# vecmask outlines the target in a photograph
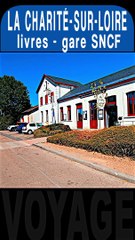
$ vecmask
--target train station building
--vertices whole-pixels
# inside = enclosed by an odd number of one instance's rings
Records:
[[[126,126],[131,125],[135,125],[135,66],[131,66],[131,67],[121,70],[112,74],[101,78],[96,80],[93,79],[92,81],[86,84],[81,84],[81,83],[57,77],[46,75],[44,74],[37,89],[39,110],[38,112],[40,121],[45,125],[55,123],[62,123],[68,125],[73,129],[99,129],[116,125]],[[96,86],[95,90],[99,88],[101,89],[101,93],[95,96],[93,93],[93,84]]]

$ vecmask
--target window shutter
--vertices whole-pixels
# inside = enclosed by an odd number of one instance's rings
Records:
[[[45,104],[48,104],[48,95],[45,95]]]
[[[43,104],[43,97],[40,97],[40,106],[44,105]]]
[[[71,119],[71,106],[67,106],[67,118],[69,119],[66,119],[70,121]]]
[[[54,101],[54,92],[51,92],[51,96],[50,100],[51,98],[51,103],[55,102]]]

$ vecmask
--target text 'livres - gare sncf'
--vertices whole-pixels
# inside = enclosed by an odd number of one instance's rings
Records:
[[[80,48],[84,49],[90,44],[92,49],[101,48],[117,48],[121,40],[121,31],[127,31],[127,10],[110,10],[102,11],[98,10],[97,12],[90,10],[75,10],[72,15],[72,17],[67,8],[63,10],[51,11],[50,10],[44,11],[28,10],[26,11],[23,20],[20,15],[18,10],[15,11],[14,14],[8,11],[8,31],[13,31],[17,32],[17,48],[44,48],[44,49],[48,48],[49,44],[57,43],[57,40],[55,38],[51,43],[46,35],[47,32],[53,32],[62,33],[63,31],[63,36],[61,40],[61,48],[63,52],[67,52],[69,49]],[[25,36],[21,29],[25,29],[25,32],[39,32],[39,37],[33,37]],[[73,33],[73,36],[64,36],[64,33],[69,33],[67,32]],[[44,37],[40,36],[40,32],[44,32]],[[85,32],[89,33],[87,37],[85,37]],[[81,34],[84,33],[84,36]]]

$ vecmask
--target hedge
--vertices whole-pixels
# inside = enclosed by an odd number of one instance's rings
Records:
[[[40,137],[45,137],[60,133],[64,132],[69,131],[71,130],[69,126],[68,125],[60,124],[50,124],[52,125],[43,126],[40,128],[34,131],[34,136],[35,138]]]
[[[94,131],[80,131],[80,135],[78,131],[67,132],[66,134],[60,133],[53,136],[47,138],[47,141],[52,143],[64,145],[68,146],[72,146],[77,148],[81,148],[85,149],[89,151],[94,151],[99,152],[104,154],[120,156],[127,156],[131,157],[135,160],[135,126],[124,127],[120,126],[114,126],[116,127],[112,127],[100,130]]]

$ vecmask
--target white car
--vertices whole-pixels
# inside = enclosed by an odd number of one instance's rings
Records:
[[[33,123],[29,123],[24,127],[22,129],[22,133],[25,133],[32,134],[34,131],[42,126],[42,123],[37,123],[31,122]]]
[[[11,131],[15,131],[18,126],[19,125],[11,125],[7,127],[7,130]]]

